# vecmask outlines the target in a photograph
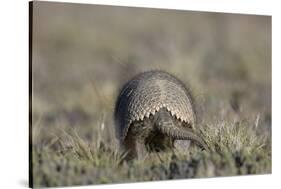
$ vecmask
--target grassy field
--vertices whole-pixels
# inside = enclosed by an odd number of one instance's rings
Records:
[[[100,6],[91,6],[71,4],[38,2],[34,4],[32,66],[32,154],[32,164],[33,183],[35,187],[97,184],[192,178],[199,178],[271,173],[271,18],[263,16],[224,14],[135,8]],[[147,159],[128,162],[124,161],[124,154],[120,153],[113,121],[113,113],[114,105],[120,89],[125,82],[137,73],[153,69],[159,69],[167,71],[181,79],[191,90],[194,97],[198,117],[197,132],[201,133],[212,151],[208,152],[192,147],[186,152],[175,151],[166,153],[153,154]]]

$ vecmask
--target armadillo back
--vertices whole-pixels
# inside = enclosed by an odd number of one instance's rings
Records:
[[[174,116],[180,121],[187,123],[193,127],[195,123],[195,115],[191,97],[188,91],[181,81],[169,74],[165,72],[161,71],[148,71],[150,72],[145,72],[138,75],[128,82],[122,89],[117,101],[115,109],[115,119],[119,136],[122,141],[126,136],[131,123],[142,120],[146,117],[153,115],[161,108],[165,108]]]

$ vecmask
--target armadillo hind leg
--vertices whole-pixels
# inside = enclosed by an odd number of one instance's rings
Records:
[[[195,143],[202,148],[206,150],[208,150],[209,149],[207,145],[202,138],[198,136],[190,130],[188,129],[182,129],[176,126],[173,121],[172,117],[169,112],[165,109],[160,109],[155,119],[155,125],[158,130],[164,134],[165,134],[177,140],[190,140]]]
[[[136,152],[138,160],[144,160],[148,155],[144,141],[137,141],[136,144]]]
[[[143,139],[137,139],[129,133],[124,142],[124,149],[127,154],[126,156],[126,160],[131,160],[135,158],[139,158],[137,159],[142,160],[146,158],[148,154],[146,149],[145,142],[144,143]]]
[[[136,140],[130,135],[132,134],[128,134],[128,135],[124,141],[123,146],[122,144],[123,149],[126,154],[126,160],[131,160],[137,157],[136,146]]]

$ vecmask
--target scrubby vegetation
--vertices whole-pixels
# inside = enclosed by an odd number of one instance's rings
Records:
[[[269,17],[257,16],[158,10],[152,9],[134,9],[99,6],[70,5],[42,2],[38,2],[34,8],[32,78],[32,170],[34,186],[57,186],[112,183],[223,176],[271,173],[271,21]],[[114,104],[120,88],[124,82],[139,72],[151,69],[161,69],[169,72],[176,76],[189,86],[194,97],[198,117],[197,132],[201,132],[210,148],[210,152],[202,151],[194,145],[187,153],[176,151],[151,155],[147,160],[124,161],[124,154],[119,152],[112,118]]]
[[[208,126],[205,132],[208,143],[212,148],[211,152],[202,151],[196,147],[192,147],[189,154],[184,154],[178,151],[154,155],[144,160],[136,160],[129,162],[123,160],[124,154],[119,153],[116,149],[109,146],[102,140],[92,145],[88,144],[75,133],[69,134],[65,134],[65,140],[57,138],[49,143],[44,150],[40,149],[34,149],[33,153],[34,179],[34,183],[39,186],[51,186],[112,183],[176,179],[222,176],[228,176],[252,174],[263,174],[271,172],[271,149],[268,136],[262,135],[258,135],[256,128],[248,123],[241,123],[231,124],[221,123],[220,127]],[[56,143],[60,146],[55,151],[53,147]]]

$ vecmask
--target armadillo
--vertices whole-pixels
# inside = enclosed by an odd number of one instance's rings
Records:
[[[164,151],[168,149],[174,148],[174,144],[175,140],[189,140],[200,146],[203,149],[209,149],[205,141],[194,132],[196,123],[196,115],[192,97],[189,91],[181,81],[174,76],[164,71],[147,71],[139,74],[127,82],[123,87],[117,99],[114,114],[117,136],[120,142],[121,147],[128,152],[128,157],[140,157],[150,152],[157,151]]]

